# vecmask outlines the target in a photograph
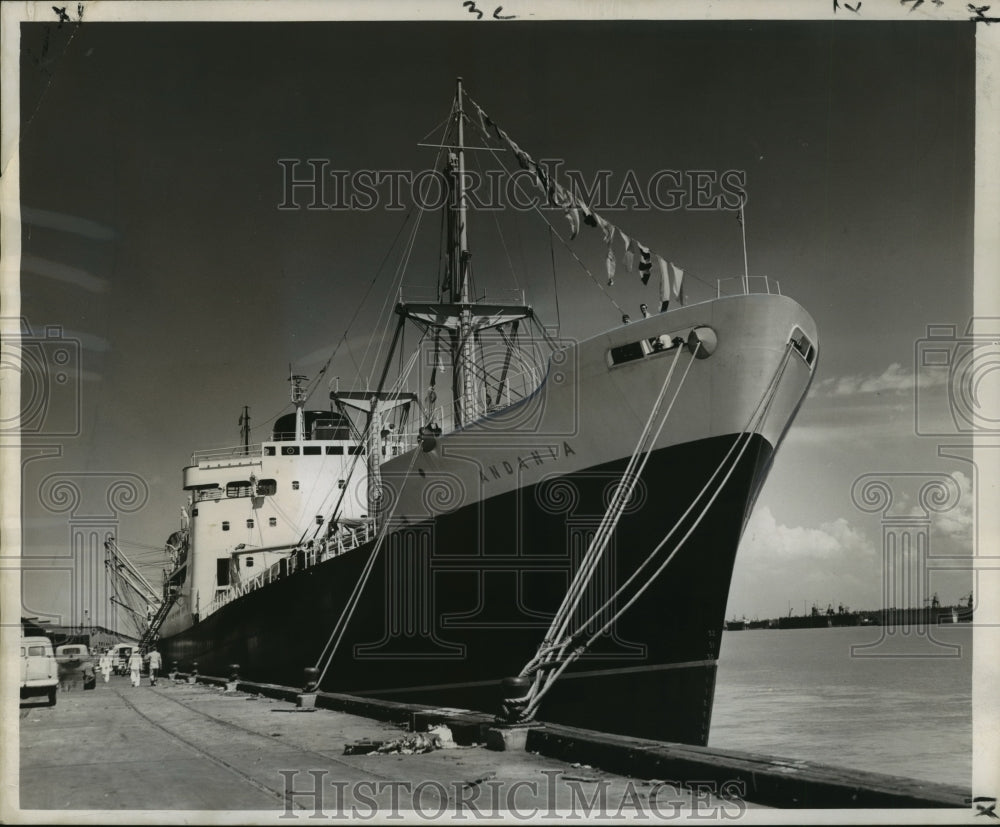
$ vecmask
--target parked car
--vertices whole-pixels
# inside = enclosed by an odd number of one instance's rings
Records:
[[[37,696],[47,696],[49,706],[55,706],[58,686],[58,667],[51,642],[47,637],[39,636],[22,637],[20,646],[21,662],[21,684],[20,695],[22,699]]]
[[[65,644],[56,648],[55,655],[58,666],[59,683],[63,686],[82,682],[84,690],[93,690],[96,685],[96,677],[93,659],[86,645],[82,644]]]

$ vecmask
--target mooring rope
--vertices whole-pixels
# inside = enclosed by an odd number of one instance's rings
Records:
[[[383,545],[396,508],[402,497],[402,492],[412,472],[413,467],[420,452],[418,448],[413,450],[410,463],[390,512],[384,520],[378,537],[350,596],[324,648],[317,661],[315,668],[319,669],[324,660],[326,661],[316,682],[317,687],[321,684],[333,660],[351,618],[360,600],[361,595],[373,569]]]
[[[525,696],[517,701],[525,705],[519,714],[520,720],[527,721],[533,718],[544,696],[569,666],[573,663],[635,603],[660,575],[698,527],[738,466],[752,439],[752,435],[763,425],[788,362],[792,347],[786,346],[785,353],[763,394],[748,419],[746,428],[741,432],[698,494],[660,542],[625,582],[617,588],[608,600],[580,625],[576,632],[549,644],[545,653],[541,649],[522,671],[522,677],[535,672],[535,680]],[[639,574],[660,552],[702,498],[742,441],[738,454],[693,523],[656,570],[626,603],[617,609],[605,623],[583,643],[566,655],[566,650],[583,631],[613,604],[635,580]],[[557,668],[545,675],[544,669],[557,664]]]
[[[682,348],[678,347],[651,411],[640,434],[639,439],[619,482],[611,502],[584,556],[543,641],[536,659],[543,658],[554,642],[560,640],[589,583],[641,475],[650,454],[649,449],[659,435],[670,413],[684,379],[683,378],[652,440],[650,434],[677,365]],[[534,658],[529,667],[535,664]]]

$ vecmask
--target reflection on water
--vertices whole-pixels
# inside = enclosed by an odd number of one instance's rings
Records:
[[[863,627],[792,630],[752,630],[723,633],[710,745],[718,748],[752,751],[964,786],[970,786],[972,729],[971,696],[972,628],[964,625],[933,628],[935,639],[960,646],[957,657],[851,657],[851,646],[878,641],[881,628]],[[910,634],[903,650],[924,653],[940,651],[954,655],[955,650],[929,648]]]

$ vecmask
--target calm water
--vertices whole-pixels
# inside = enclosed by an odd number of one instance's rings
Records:
[[[851,657],[851,646],[878,641],[882,629],[867,627],[790,630],[752,630],[723,633],[710,745],[721,748],[754,751],[969,787],[971,775],[971,627],[962,625],[933,628],[935,639],[961,646],[961,657]],[[915,654],[941,651],[910,634],[901,648]]]

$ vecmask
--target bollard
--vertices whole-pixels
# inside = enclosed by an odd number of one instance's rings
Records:
[[[230,676],[228,682],[227,680],[225,691],[228,692],[236,692],[239,676],[240,664],[232,664],[229,666]]]
[[[315,709],[317,694],[319,675],[319,670],[314,667],[308,667],[304,669],[304,682],[303,691],[296,696],[296,707],[303,709]]]
[[[198,672],[198,663],[193,661],[192,670],[187,679],[188,684],[194,684],[197,682]]]
[[[499,751],[522,751],[526,749],[529,730],[540,728],[541,724],[521,719],[527,702],[526,695],[532,684],[532,678],[524,676],[505,677],[501,683],[501,712],[495,717],[496,726],[487,730],[486,745],[488,749]]]
[[[522,715],[527,702],[526,697],[532,683],[532,678],[525,676],[505,677],[501,682],[501,691],[500,712],[497,716],[496,721],[499,725],[514,725],[522,722]]]

